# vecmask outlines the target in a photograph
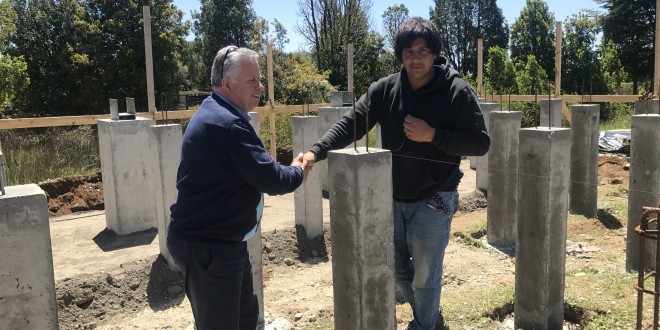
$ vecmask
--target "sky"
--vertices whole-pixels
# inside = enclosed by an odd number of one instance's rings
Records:
[[[257,16],[263,17],[271,23],[276,19],[282,23],[287,30],[287,36],[290,41],[285,47],[287,52],[308,48],[301,36],[296,33],[296,26],[301,24],[302,20],[298,16],[298,0],[253,0],[253,7]],[[429,19],[429,9],[435,4],[434,0],[415,0],[411,1],[393,0],[372,0],[371,18],[378,32],[383,33],[381,15],[392,5],[405,4],[409,11],[409,16],[420,16]],[[591,0],[545,0],[550,10],[555,16],[555,20],[561,21],[585,8],[603,11],[598,5]],[[497,0],[498,5],[502,10],[507,22],[510,27],[519,15],[526,2],[525,0]],[[185,13],[184,19],[190,19],[190,11],[199,10],[200,4],[199,0],[174,0],[174,4]]]

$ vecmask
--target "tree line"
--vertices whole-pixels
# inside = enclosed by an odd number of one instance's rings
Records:
[[[146,84],[142,6],[149,5],[151,14],[153,61],[157,108],[163,110],[174,104],[181,92],[210,91],[210,64],[217,50],[227,44],[249,47],[260,53],[265,76],[267,46],[272,44],[274,61],[275,102],[281,104],[327,103],[330,91],[347,89],[346,53],[348,43],[354,44],[354,83],[356,94],[364,92],[369,83],[401,69],[394,55],[393,40],[398,27],[410,16],[405,4],[391,6],[383,13],[371,13],[372,0],[299,0],[297,13],[301,22],[295,29],[305,40],[305,49],[286,53],[287,29],[277,20],[269,22],[255,13],[251,0],[201,0],[200,10],[191,12],[191,20],[183,20],[183,12],[169,0],[0,0],[0,108],[10,109],[22,116],[58,116],[108,113],[108,98],[134,97],[139,111],[146,111]],[[553,92],[555,44],[555,16],[543,0],[529,0],[510,26],[496,0],[436,0],[427,17],[437,25],[442,37],[442,54],[470,82],[477,78],[477,39],[484,39],[485,94],[548,94]],[[654,48],[655,0],[595,0],[603,11],[581,11],[563,20],[562,94],[616,94],[623,83],[631,83],[633,94],[652,90]],[[373,23],[376,19],[381,21],[382,30],[378,32]]]

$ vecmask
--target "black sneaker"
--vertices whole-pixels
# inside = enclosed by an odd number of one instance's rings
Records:
[[[446,322],[441,310],[440,310],[438,314],[438,317],[435,324],[435,330],[449,330],[449,327],[447,323]]]

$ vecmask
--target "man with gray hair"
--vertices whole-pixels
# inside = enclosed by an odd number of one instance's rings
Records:
[[[167,244],[176,265],[184,274],[184,290],[190,301],[197,329],[256,329],[258,314],[258,302],[252,283],[251,266],[246,242],[257,231],[263,208],[263,193],[274,195],[292,192],[305,181],[308,171],[302,169],[302,153],[288,166],[280,165],[270,157],[249,122],[248,112],[257,107],[263,90],[257,53],[246,48],[228,46],[217,52],[211,71],[212,95],[205,99],[189,123],[184,134],[180,163],[177,175],[178,196],[171,208],[171,222],[169,226]]]

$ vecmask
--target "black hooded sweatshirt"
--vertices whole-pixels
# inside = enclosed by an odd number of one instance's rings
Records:
[[[459,78],[458,72],[450,68],[446,63],[446,59],[439,57],[440,65],[434,66],[435,72],[434,78],[426,85],[416,90],[411,88],[405,69],[398,73],[385,77],[374,83],[368,88],[369,126],[370,130],[377,122],[381,125],[382,148],[392,151],[393,192],[395,200],[407,202],[416,201],[431,197],[437,191],[455,191],[463,174],[459,167],[461,156],[483,156],[489,149],[490,141],[476,94],[472,88],[463,80]],[[317,155],[317,161],[325,159],[329,150],[344,148],[354,141],[354,116],[357,120],[357,139],[363,138],[366,130],[365,115],[367,104],[365,93],[355,105],[357,116],[350,109],[310,150]],[[403,128],[404,118],[409,115],[422,119],[436,129],[432,142],[415,142],[406,138]]]

